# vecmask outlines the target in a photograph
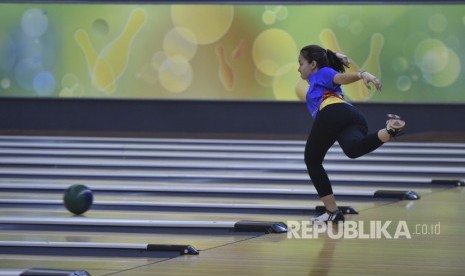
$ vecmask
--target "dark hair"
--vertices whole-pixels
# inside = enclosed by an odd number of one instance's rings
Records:
[[[339,72],[345,72],[344,64],[342,62],[336,55],[334,52],[328,49],[325,49],[317,45],[309,45],[302,48],[300,52],[305,59],[309,62],[311,62],[315,60],[319,68],[323,67],[328,66]]]

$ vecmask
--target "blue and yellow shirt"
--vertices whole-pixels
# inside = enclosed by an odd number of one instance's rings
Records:
[[[322,67],[315,73],[310,76],[309,79],[310,86],[308,90],[306,95],[306,99],[307,107],[311,114],[314,119],[319,111],[325,106],[329,104],[341,102],[345,102],[343,99],[343,92],[340,85],[333,83],[334,76],[339,73],[335,70],[329,67]],[[333,95],[328,97],[328,93]]]

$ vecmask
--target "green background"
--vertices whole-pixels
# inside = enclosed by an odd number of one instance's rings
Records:
[[[360,83],[345,88],[346,96],[353,101],[427,103],[465,103],[465,98],[462,65],[465,61],[465,55],[462,50],[465,43],[465,5],[280,5],[240,5],[194,6],[178,5],[38,4],[0,4],[0,97],[47,97],[143,99],[273,100],[295,101],[302,98],[306,88],[297,71],[297,60],[299,49],[308,44],[316,44],[346,53],[353,61],[350,71],[367,70],[380,77],[383,83],[383,92],[364,91]],[[92,49],[101,66],[97,66],[86,58],[85,51],[75,38],[78,32],[87,34]],[[136,30],[124,31],[136,16],[142,21]],[[125,47],[113,47],[124,34],[130,43]],[[96,80],[107,83],[103,86],[96,84]]]

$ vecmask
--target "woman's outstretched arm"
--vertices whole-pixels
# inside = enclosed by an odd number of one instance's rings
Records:
[[[371,83],[375,86],[378,91],[381,91],[382,85],[380,81],[374,76],[368,72],[364,71],[361,71],[357,73],[339,73],[334,76],[333,81],[335,84],[346,85],[344,84],[349,84],[355,82],[362,79],[367,88],[370,88],[370,83]]]

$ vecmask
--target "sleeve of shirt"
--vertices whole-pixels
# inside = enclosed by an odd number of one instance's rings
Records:
[[[334,77],[338,72],[333,69],[329,67],[324,67],[319,70],[319,76],[318,80],[319,84],[327,89],[329,89],[331,90],[335,88],[335,85],[333,81]]]

